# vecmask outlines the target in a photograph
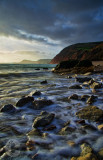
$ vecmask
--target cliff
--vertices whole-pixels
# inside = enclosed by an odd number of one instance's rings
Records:
[[[79,43],[69,46],[65,48],[58,54],[52,59],[50,63],[53,64],[57,64],[61,62],[62,61],[66,61],[71,59],[80,60],[86,60],[88,59],[92,61],[102,61],[103,59],[103,41],[101,42],[97,42],[83,43]]]

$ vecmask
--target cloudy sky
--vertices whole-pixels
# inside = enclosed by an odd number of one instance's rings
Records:
[[[80,42],[103,41],[103,0],[0,0],[0,63],[14,62],[18,62],[24,59],[34,60],[52,58],[62,49],[67,46],[76,43]]]

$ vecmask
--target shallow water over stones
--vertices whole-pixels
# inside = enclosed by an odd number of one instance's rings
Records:
[[[102,83],[100,79],[103,79],[103,74],[93,75],[83,76],[85,75],[77,75],[76,79],[74,75],[66,75],[54,74],[48,70],[47,72],[41,70],[35,73],[34,73],[23,74],[22,76],[12,75],[8,77],[1,77],[0,82],[0,98],[1,108],[6,105],[10,104],[17,108],[17,112],[14,114],[0,112],[0,148],[6,146],[8,141],[11,140],[16,141],[19,146],[19,152],[14,151],[13,155],[10,151],[8,155],[8,150],[7,146],[4,154],[1,152],[1,159],[7,159],[22,160],[26,159],[28,160],[32,159],[41,160],[69,160],[73,157],[79,157],[81,152],[81,145],[85,143],[89,145],[97,155],[103,147],[103,130],[97,127],[103,123],[102,117],[100,120],[92,121],[92,119],[81,116],[83,118],[79,118],[75,114],[87,106],[95,106],[102,110],[103,110],[103,88],[95,89],[94,93],[88,82],[89,79],[93,79],[97,82]],[[55,115],[50,122],[45,125],[38,125],[38,128],[33,127],[33,122],[39,118],[42,111],[45,111],[51,114]],[[16,107],[17,102],[22,98],[26,96],[32,96],[30,103],[23,102],[22,107]],[[92,104],[87,104],[87,99],[92,96],[98,96]],[[44,104],[45,99],[45,105],[41,107],[32,107],[33,103],[37,103]],[[73,95],[77,95],[78,98],[69,98]],[[87,85],[84,85],[84,80],[85,76],[86,78]],[[35,91],[40,91],[39,94],[35,94],[34,95]],[[45,114],[43,114],[43,120],[46,120]],[[42,84],[41,82],[47,80],[47,83]],[[51,103],[46,105],[46,101]],[[70,86],[77,86],[75,88]],[[80,78],[84,78],[81,81]],[[82,99],[85,94],[84,98],[86,99]],[[69,76],[72,78],[67,78]],[[72,142],[72,146],[70,142]]]

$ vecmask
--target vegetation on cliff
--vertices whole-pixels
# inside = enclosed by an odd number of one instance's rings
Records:
[[[91,42],[89,43],[80,43],[69,46],[65,48],[58,54],[52,59],[50,63],[53,64],[57,64],[61,62],[62,61],[66,61],[71,59],[80,60],[84,60],[88,59],[87,60],[95,61],[99,60],[97,61],[102,61],[103,59],[103,42]]]

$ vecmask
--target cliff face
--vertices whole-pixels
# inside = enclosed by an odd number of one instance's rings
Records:
[[[50,63],[53,64],[57,64],[61,62],[62,61],[66,61],[71,59],[80,60],[84,60],[88,59],[92,61],[96,61],[98,60],[102,61],[103,59],[103,42],[92,42],[88,43],[80,43],[69,46],[65,48],[58,54],[52,59]]]

